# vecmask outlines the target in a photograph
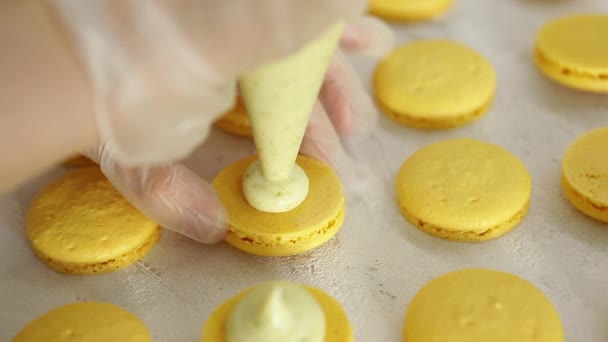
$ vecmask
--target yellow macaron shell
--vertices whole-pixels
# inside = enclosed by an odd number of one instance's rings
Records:
[[[608,92],[608,40],[608,15],[573,15],[553,20],[543,26],[538,34],[536,44],[535,61],[543,73],[554,80],[564,85],[578,89],[596,92]]]
[[[567,149],[562,162],[562,188],[567,197],[574,206],[586,214],[601,221],[608,222],[608,127],[595,129],[577,138]]]
[[[533,342],[564,342],[564,333],[561,321],[553,305],[543,293],[527,281],[509,273],[483,269],[469,269],[448,273],[429,282],[415,295],[407,309],[403,334],[405,342]]]
[[[491,104],[496,86],[496,77],[493,67],[485,58],[476,52],[458,43],[445,40],[420,40],[405,45],[396,49],[377,65],[374,75],[374,88],[377,100],[383,110],[388,116],[401,123],[418,128],[432,129],[456,127],[472,121],[482,115]]]
[[[522,220],[527,210],[531,191],[531,179],[527,170],[518,158],[499,146],[473,139],[453,139],[430,144],[417,151],[404,162],[397,176],[397,194],[401,211],[410,222],[427,233],[443,238],[456,240],[479,241],[497,237],[505,233]]]
[[[78,168],[79,167],[94,167],[98,165],[93,161],[87,157],[83,155],[77,155],[65,160],[62,164],[63,166],[70,167]]]
[[[325,342],[350,342],[354,341],[354,335],[352,327],[340,303],[323,291],[313,287],[303,286],[319,303],[325,315],[326,327],[326,331]],[[211,314],[206,323],[201,336],[200,342],[226,342],[225,331],[225,326],[229,316],[235,306],[248,292],[255,288],[250,288],[230,299],[220,306]]]
[[[26,326],[13,338],[12,342],[73,342],[77,341],[88,342],[111,342],[118,341],[141,342],[151,342],[152,338],[143,323],[133,314],[113,304],[98,302],[86,302],[69,304],[55,309],[35,319]]]
[[[123,267],[141,258],[159,240],[160,228],[138,211],[114,188],[97,167],[71,170],[53,182],[37,195],[31,205],[26,218],[26,228],[27,234],[37,254],[44,263],[61,272],[78,274],[101,273]]]
[[[247,111],[241,98],[239,97],[236,102],[234,107],[230,110],[224,114],[217,120],[215,122],[215,126],[227,132],[238,136],[247,137],[252,137],[252,132],[251,127]]]
[[[371,0],[370,2],[369,9],[370,13],[388,20],[403,21],[411,21],[427,19],[431,18],[444,12],[453,2],[453,0]]]
[[[240,160],[220,172],[212,183],[228,211],[230,226],[226,241],[239,249],[256,255],[279,256],[297,254],[319,246],[331,239],[338,231],[344,221],[345,204],[340,180],[333,170],[321,162],[304,156],[298,156],[297,163],[306,173],[309,179],[309,191],[305,200],[297,207],[285,213],[267,213],[256,210],[247,203],[242,191],[242,179],[246,169],[256,158],[252,157]]]

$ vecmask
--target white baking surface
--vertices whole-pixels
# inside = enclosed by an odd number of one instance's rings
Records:
[[[273,279],[287,279],[317,286],[324,289],[343,303],[354,325],[358,341],[400,341],[404,312],[413,295],[427,281],[446,272],[469,267],[485,267],[515,273],[531,281],[549,296],[562,317],[568,341],[583,342],[608,341],[608,225],[585,217],[570,206],[560,191],[560,160],[565,149],[574,138],[592,128],[608,124],[608,97],[575,92],[556,85],[539,75],[531,62],[531,50],[536,32],[543,23],[556,15],[578,12],[608,11],[608,0],[557,0],[459,0],[446,16],[436,21],[408,26],[395,26],[400,44],[415,38],[440,37],[458,40],[480,51],[495,65],[498,76],[498,89],[494,105],[485,118],[464,128],[441,132],[421,132],[399,126],[383,118],[375,134],[355,153],[359,162],[369,168],[376,177],[360,179],[360,191],[348,193],[346,222],[338,236],[322,247],[300,256],[284,258],[255,257],[239,252],[228,245],[204,246],[167,231],[159,243],[144,260],[124,270],[106,275],[80,277],[57,274],[44,266],[32,255],[23,230],[23,215],[33,194],[62,170],[57,170],[23,187],[13,196],[4,197],[0,203],[0,341],[6,341],[31,319],[55,307],[74,301],[109,301],[126,307],[145,321],[156,341],[197,341],[206,318],[215,307],[231,296],[250,286]],[[504,146],[523,160],[533,176],[533,192],[530,213],[520,226],[502,238],[478,244],[443,241],[424,234],[406,222],[399,213],[393,187],[394,178],[402,161],[419,148],[431,142],[454,137],[476,137]],[[209,180],[223,167],[254,151],[249,141],[215,131],[188,164]],[[372,63],[358,63],[361,73],[368,81]]]

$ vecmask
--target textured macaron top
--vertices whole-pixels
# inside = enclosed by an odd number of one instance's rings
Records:
[[[39,193],[32,202],[26,218],[26,228],[28,236],[35,249],[44,255],[58,262],[79,263],[102,263],[134,251],[158,232],[158,226],[138,211],[114,188],[97,167],[90,167],[70,171],[54,181]]]
[[[466,232],[471,231],[481,233],[505,224],[527,207],[531,191],[531,178],[526,168],[519,159],[501,147],[485,142],[473,139],[451,139],[427,145],[416,152],[405,161],[397,176],[397,193],[401,209],[421,221],[441,229]]]
[[[13,342],[39,342],[43,341],[56,342],[72,342],[76,341],[97,342],[122,341],[137,342],[151,342],[152,338],[143,323],[133,314],[111,303],[97,302],[86,302],[69,304],[55,309],[37,318],[24,327],[13,340]]]
[[[458,43],[445,40],[421,40],[406,44],[396,49],[377,65],[374,76],[374,83],[376,95],[381,106],[397,115],[402,114],[412,117],[435,118],[469,115],[487,107],[493,97],[496,85],[496,77],[492,65],[480,54]]]

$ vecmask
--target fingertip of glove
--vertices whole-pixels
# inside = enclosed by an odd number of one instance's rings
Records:
[[[198,221],[202,224],[195,228],[194,239],[202,243],[209,244],[215,244],[222,241],[227,233],[229,224],[228,217],[225,208],[221,207],[211,213],[212,214]]]
[[[341,42],[341,45],[346,51],[375,59],[379,59],[387,55],[395,45],[395,36],[393,30],[386,24],[377,18],[369,16],[364,16],[350,22],[345,29]]]
[[[196,193],[203,197],[197,199],[193,197],[185,209],[186,211],[182,212],[180,216],[182,219],[176,222],[178,226],[169,228],[177,231],[199,242],[207,244],[214,244],[223,240],[228,230],[229,221],[227,212],[213,188],[204,183],[205,191],[197,191]]]

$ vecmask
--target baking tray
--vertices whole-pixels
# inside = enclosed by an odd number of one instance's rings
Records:
[[[143,260],[122,271],[99,276],[66,276],[51,271],[35,258],[24,235],[23,216],[34,193],[64,170],[53,170],[0,200],[0,341],[6,341],[31,319],[55,307],[74,301],[108,301],[125,307],[144,320],[156,341],[197,341],[206,318],[223,301],[245,288],[268,280],[285,279],[320,287],[342,302],[354,326],[358,341],[400,341],[404,315],[408,303],[419,288],[432,278],[453,270],[474,267],[485,267],[514,273],[529,280],[546,293],[557,308],[565,326],[567,340],[579,342],[608,341],[608,225],[585,217],[570,206],[560,190],[560,160],[568,144],[579,135],[596,127],[608,125],[608,96],[581,93],[560,87],[541,76],[532,64],[532,49],[536,33],[543,23],[558,15],[581,12],[608,12],[608,1],[512,0],[508,1],[460,0],[445,16],[434,21],[412,25],[394,25],[398,43],[421,38],[450,38],[461,42],[484,54],[496,68],[498,80],[497,94],[491,110],[479,121],[463,128],[438,132],[422,132],[403,127],[381,117],[378,130],[353,153],[361,168],[375,176],[361,178],[347,195],[347,216],[341,232],[324,246],[299,256],[280,258],[257,257],[245,254],[225,244],[205,246],[168,231],[164,232],[160,242]],[[533,178],[533,189],[530,212],[522,224],[504,237],[484,243],[455,243],[428,236],[407,223],[399,212],[395,199],[394,180],[400,164],[417,149],[431,142],[454,137],[474,137],[501,145],[520,157],[529,169]],[[254,153],[252,143],[214,130],[207,141],[187,163],[208,181],[223,167],[240,158]],[[373,64],[357,58],[356,67],[368,83]]]

